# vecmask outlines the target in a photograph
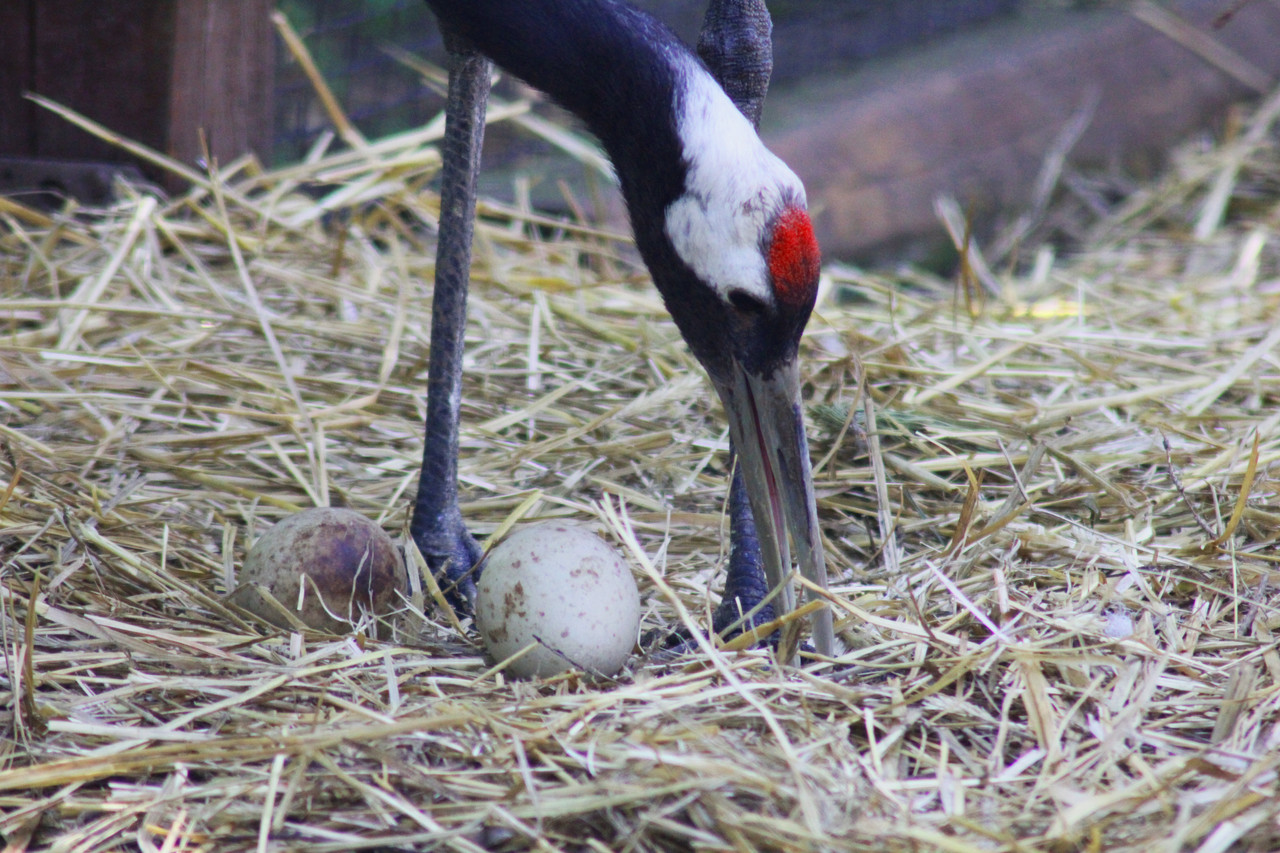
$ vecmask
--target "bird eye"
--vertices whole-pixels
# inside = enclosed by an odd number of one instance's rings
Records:
[[[757,315],[766,313],[767,308],[763,301],[745,292],[736,290],[729,293],[728,298],[733,307],[743,314]]]

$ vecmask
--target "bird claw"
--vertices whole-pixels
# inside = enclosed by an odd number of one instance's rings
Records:
[[[713,616],[713,631],[721,642],[727,642],[749,631],[755,631],[774,620],[773,607],[767,603],[745,621],[740,614],[747,611],[740,611],[737,606],[730,607],[727,599],[717,609]],[[668,663],[679,657],[700,652],[700,642],[689,630],[674,631],[663,636],[660,630],[652,630],[641,638],[641,648],[652,650],[651,658],[654,662]],[[777,652],[783,640],[782,631],[776,630],[766,636],[760,636],[751,648],[769,648]],[[800,653],[814,654],[816,650],[809,642],[801,642],[797,648]]]
[[[739,584],[735,596],[726,595],[712,615],[711,631],[722,642],[727,642],[747,632],[754,632],[775,620],[775,611],[772,604],[760,604],[766,591],[762,582],[745,589]],[[642,647],[660,647],[663,654],[675,656],[697,651],[699,642],[688,630],[680,630],[662,637],[658,631],[649,632],[642,640]],[[777,648],[782,634],[778,631],[774,631],[766,636],[760,636],[755,646]],[[743,568],[732,566],[735,561],[731,559],[730,576],[743,576]]]
[[[774,621],[776,616],[772,603],[761,606],[759,597],[752,601],[745,600],[741,597],[730,598],[726,597],[717,608],[712,617],[712,630],[726,641],[749,631],[756,632],[765,625]],[[770,645],[776,645],[780,633],[775,631],[766,638]]]
[[[699,652],[700,642],[689,629],[671,632],[664,636],[662,631],[656,629],[645,634],[641,641],[641,648],[655,649],[655,656],[664,659],[672,658]],[[750,630],[756,629],[773,619],[772,607],[766,606],[750,618],[749,622],[741,620],[735,607],[731,615],[722,603],[713,616],[713,632],[722,644]],[[771,634],[760,638],[755,646],[776,648],[780,640],[780,632],[775,631]]]
[[[418,546],[433,576],[436,580],[450,605],[461,616],[473,616],[476,596],[476,583],[483,568],[483,549],[459,521],[453,534],[444,538],[447,543],[446,547],[439,547],[440,537],[415,537]],[[433,542],[427,543],[428,538]]]

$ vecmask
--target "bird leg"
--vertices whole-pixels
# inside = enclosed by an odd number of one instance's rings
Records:
[[[776,617],[772,604],[762,604],[770,592],[765,576],[760,545],[744,479],[740,469],[735,466],[731,482],[729,499],[730,541],[729,564],[723,597],[712,617],[712,630],[719,635],[734,635],[771,621]]]
[[[772,22],[764,0],[709,0],[697,46],[697,52],[711,73],[745,117],[758,129],[772,71]]]
[[[491,63],[457,38],[445,33],[450,65],[445,135],[442,142],[441,201],[431,328],[427,410],[422,467],[410,530],[413,538],[454,606],[470,613],[475,594],[474,575],[483,554],[481,549],[466,528],[458,505],[457,463],[466,313],[478,175],[491,73]]]

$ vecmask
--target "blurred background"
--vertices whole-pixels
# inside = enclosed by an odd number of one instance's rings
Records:
[[[366,135],[377,136],[428,121],[443,105],[414,72],[383,48],[390,44],[444,65],[440,36],[422,0],[287,0],[277,6],[302,34],[325,75]],[[976,0],[960,3],[937,0],[826,0],[776,0],[768,5],[775,24],[775,86],[810,76],[854,68],[861,61],[1016,10],[1019,0]],[[289,57],[281,57],[277,87],[276,156],[299,157],[320,131],[328,126],[305,78]],[[641,0],[635,4],[659,17],[690,43],[696,43],[706,0]]]
[[[1232,107],[1269,91],[1280,68],[1280,6],[1273,0],[1171,0],[1165,3],[1027,0],[773,0],[775,75],[761,133],[805,180],[826,256],[871,266],[907,262],[944,267],[955,259],[954,243],[938,220],[938,199],[949,199],[984,239],[1071,241],[1086,220],[1164,164],[1171,148],[1201,134],[1214,139],[1233,133]],[[423,62],[444,65],[443,49],[431,15],[418,0],[10,0],[0,6],[0,191],[57,206],[68,196],[90,205],[108,201],[113,175],[123,168],[175,191],[174,179],[23,98],[26,91],[41,94],[188,165],[199,163],[205,144],[222,164],[251,151],[263,164],[283,166],[332,141],[333,126],[306,74],[269,20],[277,8],[300,36],[351,122],[368,140],[422,125],[442,109],[439,76],[423,72]],[[486,149],[485,192],[510,199],[520,186],[538,207],[566,211],[566,192],[598,216],[622,224],[621,207],[577,161],[511,124],[493,127]],[[703,0],[638,0],[688,40],[696,40]],[[501,97],[538,97],[510,80],[496,90]],[[1052,198],[1071,201],[1051,222],[1041,216]],[[571,124],[548,104],[537,110]]]

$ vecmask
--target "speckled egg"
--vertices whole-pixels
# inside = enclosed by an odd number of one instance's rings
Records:
[[[534,642],[537,646],[510,664],[506,671],[517,677],[546,677],[574,667],[610,676],[621,669],[635,645],[640,621],[640,598],[633,576],[617,551],[585,527],[563,522],[545,522],[515,532],[491,551],[477,586],[476,621],[491,660],[502,661]]]
[[[398,602],[397,590],[403,590],[407,584],[398,547],[377,524],[352,510],[336,508],[311,508],[285,518],[261,536],[247,553],[232,601],[272,623],[284,627],[292,627],[286,617],[258,592],[257,586],[265,588],[276,601],[313,629],[339,634],[351,631],[365,612],[381,616],[391,612]]]

